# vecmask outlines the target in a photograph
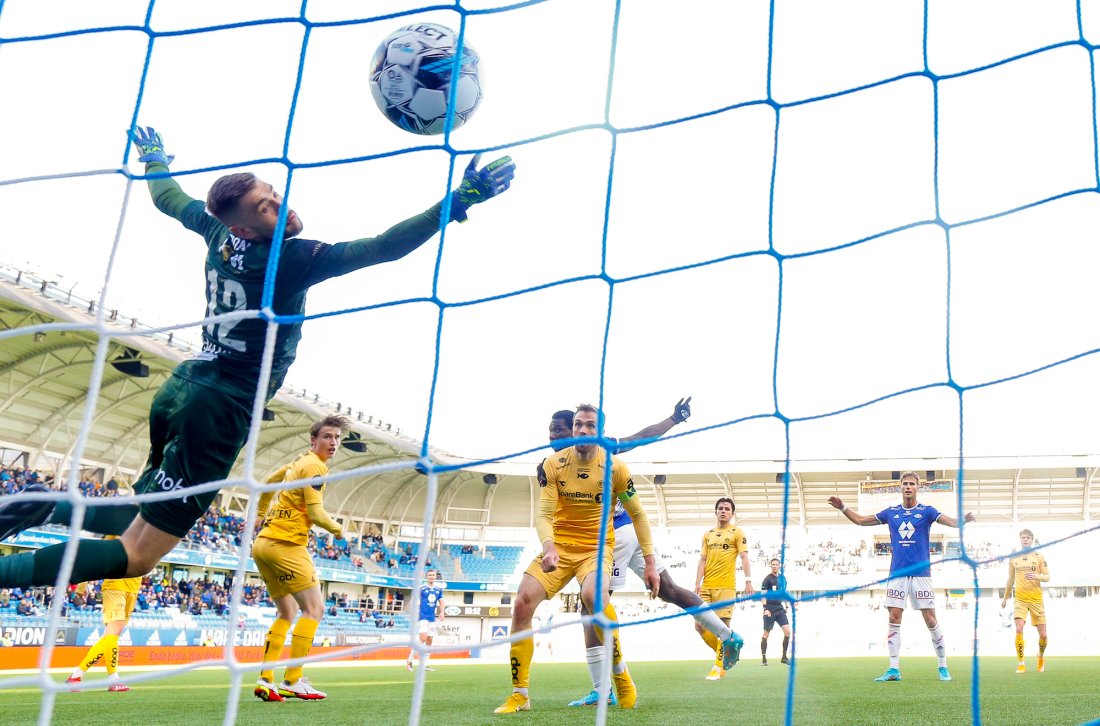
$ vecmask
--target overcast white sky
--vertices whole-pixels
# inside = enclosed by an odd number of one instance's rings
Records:
[[[893,392],[948,381],[968,386],[1018,374],[1100,346],[1095,287],[1100,196],[1082,193],[990,221],[951,227],[1097,184],[1090,57],[1083,45],[1059,48],[955,79],[913,77],[826,100],[797,103],[924,69],[922,1],[776,1],[770,85],[768,76],[769,2],[623,2],[613,54],[614,3],[604,0],[549,0],[508,12],[467,16],[467,39],[482,56],[483,105],[451,141],[457,152],[499,146],[519,167],[512,191],[486,204],[408,258],[319,285],[309,296],[310,315],[434,294],[450,305],[602,272],[614,280],[724,259],[720,262],[614,284],[597,278],[444,311],[432,424],[426,424],[440,307],[416,303],[310,321],[289,382],[366,411],[441,449],[469,457],[497,456],[541,445],[550,411],[598,399],[607,328],[605,400],[609,433],[624,435],[669,414],[676,399],[692,394],[695,416],[677,433],[777,412],[794,419],[856,406]],[[0,45],[0,261],[45,275],[89,298],[99,296],[123,206],[126,180],[117,174],[3,184],[11,180],[120,168],[149,44],[146,33],[131,30]],[[156,38],[137,118],[161,131],[177,172],[282,156],[305,27],[286,23]],[[396,130],[375,108],[367,84],[368,60],[379,40],[414,20],[460,27],[454,11],[311,31],[287,154],[295,164],[386,153],[432,141]],[[1021,380],[965,393],[965,451],[970,456],[1098,453],[1097,355]],[[305,223],[305,237],[334,242],[375,234],[437,201],[447,190],[447,153],[424,151],[385,159],[296,171],[287,199]],[[199,319],[205,310],[200,240],[154,210],[141,183],[127,204],[107,304],[161,324]],[[790,426],[793,459],[957,456],[959,395],[942,386],[905,395],[855,412]],[[927,64],[937,76],[952,75],[1080,36],[1073,0],[930,1]],[[6,0],[0,14],[0,41],[92,27],[144,24],[146,0]],[[647,462],[784,459],[784,426],[774,417],[721,427],[635,451],[628,458]],[[159,0],[149,22],[159,33],[299,14],[299,0]],[[309,1],[305,16],[317,23],[394,12],[430,3]],[[535,137],[583,125],[642,126],[768,98],[782,110],[761,103],[657,129],[617,134],[599,127],[524,144]],[[1082,2],[1085,38],[1100,43],[1100,2]],[[201,198],[220,171],[180,177],[187,192]],[[285,188],[285,165],[248,164],[261,177]],[[775,257],[823,250],[880,234],[866,244],[780,261]],[[611,153],[615,161],[605,251],[602,244]]]

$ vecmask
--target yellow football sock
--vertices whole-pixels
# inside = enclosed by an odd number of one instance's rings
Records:
[[[613,645],[612,658],[612,673],[619,674],[623,672],[626,668],[622,653],[618,627],[612,630]],[[603,611],[610,621],[617,623],[617,614],[610,601],[605,607]],[[600,636],[602,641],[602,633],[600,628],[597,628],[597,632]]]
[[[701,635],[706,644],[715,651],[716,657],[716,664],[721,665],[721,657],[722,647],[721,643],[716,636],[708,631],[704,631]]]
[[[260,677],[270,683],[274,681],[274,668],[270,664],[280,658],[290,626],[290,622],[278,617],[273,623],[266,635],[263,656],[263,662]]]
[[[1047,638],[1039,638],[1039,656],[1043,658],[1047,645]]]
[[[100,660],[106,654],[106,645],[108,641],[109,635],[104,635],[92,646],[81,661],[79,666],[81,670],[86,672]]]
[[[510,660],[513,688],[518,689],[527,689],[529,685],[529,678],[534,649],[534,641],[531,637],[512,643],[510,650]]]
[[[106,641],[104,648],[105,661],[104,664],[108,675],[117,673],[117,667],[119,655],[118,641],[119,635],[105,635],[101,640]]]
[[[304,617],[300,617],[295,625],[292,633],[290,658],[301,658],[307,656],[312,646],[313,640],[319,625],[319,621]],[[285,680],[292,685],[298,681],[302,674],[303,665],[287,666]]]
[[[1024,637],[1022,633],[1018,633],[1015,637],[1015,644],[1018,660],[1022,661],[1024,658]]]

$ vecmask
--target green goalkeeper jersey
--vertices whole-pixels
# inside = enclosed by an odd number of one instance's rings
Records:
[[[245,240],[233,235],[226,226],[205,211],[204,203],[187,195],[172,178],[149,179],[150,192],[157,208],[204,238],[207,249],[205,265],[206,308],[203,318],[260,308],[273,242]],[[283,241],[276,270],[271,308],[276,315],[297,316],[304,314],[307,290],[316,283],[366,266],[398,259],[425,242],[440,229],[441,203],[422,213],[396,225],[378,237],[333,244],[295,238]],[[176,375],[239,397],[250,403],[255,397],[263,357],[267,322],[258,316],[209,322],[203,327],[203,350],[194,358],[178,365]],[[270,399],[282,384],[301,338],[301,320],[280,323],[275,340],[271,374],[265,400]],[[147,173],[166,173],[167,167],[154,161],[147,165]]]

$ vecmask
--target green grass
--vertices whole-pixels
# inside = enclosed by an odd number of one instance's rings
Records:
[[[858,726],[971,724],[971,677],[969,659],[952,659],[953,682],[939,683],[932,658],[911,657],[902,659],[903,682],[873,683],[885,666],[885,658],[807,659],[799,662],[793,724]],[[608,723],[643,726],[784,724],[788,668],[775,661],[765,669],[753,658],[743,661],[720,682],[705,682],[706,662],[637,662],[630,666],[641,695],[638,709],[632,712],[610,709]],[[420,724],[452,726],[514,722],[560,726],[595,723],[595,708],[569,708],[564,704],[589,690],[585,665],[536,663],[532,675],[533,712],[500,717],[491,713],[510,691],[507,665],[460,665],[436,662],[437,670],[428,676]],[[251,696],[252,673],[241,690],[237,724],[262,726],[363,724],[385,726],[408,723],[413,676],[402,667],[313,668],[308,675],[330,698],[319,702],[262,703]],[[981,720],[991,726],[1056,726],[1081,724],[1100,717],[1100,695],[1095,687],[1098,664],[1091,658],[1052,658],[1045,673],[1014,674],[1014,658],[982,658]],[[198,726],[223,723],[228,686],[225,672],[205,669],[168,679],[135,684],[132,691],[118,694],[101,691],[58,694],[52,724],[64,725],[111,723],[129,726],[177,725]],[[0,724],[32,724],[38,716],[41,695],[35,688],[0,689]]]

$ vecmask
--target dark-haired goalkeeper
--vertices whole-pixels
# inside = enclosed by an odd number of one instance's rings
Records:
[[[204,279],[206,302],[203,350],[194,358],[180,363],[154,396],[149,423],[151,448],[148,461],[134,488],[137,493],[178,491],[182,496],[129,508],[132,521],[123,528],[118,512],[106,523],[87,517],[83,528],[106,534],[122,533],[118,540],[81,540],[70,578],[71,582],[144,575],[175,547],[216,497],[216,491],[188,494],[188,488],[225,479],[248,436],[253,405],[258,394],[266,403],[282,385],[301,336],[302,320],[280,323],[274,337],[270,376],[264,389],[258,391],[268,322],[258,316],[277,229],[283,230],[270,307],[277,316],[303,316],[308,288],[327,279],[404,257],[432,238],[447,221],[466,221],[468,208],[508,190],[516,168],[508,156],[477,169],[478,155],[470,162],[457,189],[425,212],[399,223],[377,237],[332,244],[298,238],[304,225],[294,210],[283,210],[283,199],[273,186],[246,172],[220,177],[209,190],[206,203],[188,196],[168,174],[171,159],[154,129],[134,128],[130,136],[146,165],[150,193],[157,208],[203,238],[206,249]],[[54,584],[65,544],[0,558],[0,587]],[[0,540],[43,522],[67,524],[71,508],[50,502],[24,501],[16,495],[0,506]],[[444,206],[449,206],[449,219],[443,219]]]

